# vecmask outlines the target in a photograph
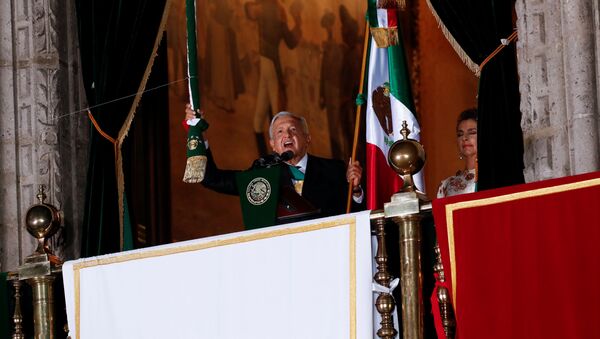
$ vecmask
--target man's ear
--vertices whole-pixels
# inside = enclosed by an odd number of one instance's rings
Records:
[[[308,134],[306,136],[307,145],[309,145],[311,141],[311,136],[312,135]]]

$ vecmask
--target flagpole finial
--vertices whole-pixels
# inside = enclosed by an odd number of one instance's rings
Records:
[[[410,133],[411,132],[409,128],[408,130],[408,125],[406,120],[403,120],[402,125],[402,130],[401,128],[400,133],[403,137],[403,140],[408,140],[408,136]]]
[[[388,155],[388,162],[394,171],[401,176],[404,182],[401,192],[414,192],[415,188],[413,182],[412,175],[418,173],[424,166],[426,157],[424,147],[416,140],[408,138],[410,131],[406,120],[404,120],[402,124],[402,128],[400,132],[404,138],[397,141],[390,147]]]
[[[385,8],[383,9],[398,8],[404,10],[406,7],[406,0],[378,0],[377,3],[377,8]]]

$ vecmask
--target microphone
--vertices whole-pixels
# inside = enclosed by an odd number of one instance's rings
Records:
[[[274,152],[271,154],[262,157],[254,161],[252,168],[261,168],[270,167],[278,164],[282,162],[290,160],[294,155],[293,151],[287,151],[280,154]]]
[[[293,158],[294,156],[294,152],[290,150],[284,152],[279,156],[280,160],[281,161],[287,161]]]
[[[255,168],[262,168],[269,167],[274,158],[274,156],[275,155],[271,154],[259,158],[254,161],[252,166],[253,170]]]

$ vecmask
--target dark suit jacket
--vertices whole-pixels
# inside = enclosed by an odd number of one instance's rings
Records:
[[[342,161],[322,158],[308,154],[308,158],[303,187],[302,196],[322,212],[317,217],[322,217],[343,214],[346,212],[346,204],[347,200],[348,184],[346,180],[346,166]],[[233,195],[239,195],[236,184],[235,174],[240,170],[222,170],[217,167],[210,151],[206,152],[208,158],[206,171],[204,179],[202,183],[205,187],[218,192]],[[291,174],[288,168],[283,166],[282,177],[282,185],[291,184]],[[352,210],[359,210],[361,206],[353,202]]]

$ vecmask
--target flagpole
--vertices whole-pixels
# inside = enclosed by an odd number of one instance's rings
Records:
[[[369,23],[367,18],[365,21],[365,35],[364,42],[363,55],[361,69],[361,73],[358,97],[362,97],[363,93],[363,90],[365,74],[366,62],[370,36]],[[361,100],[359,104],[357,101],[355,121],[355,127],[351,159],[351,163],[355,162],[356,155],[356,151],[360,129],[361,108],[363,100]],[[351,207],[353,184],[349,182],[346,213],[350,213]]]
[[[186,154],[187,158],[183,181],[187,183],[199,183],[204,179],[207,157],[207,153],[202,134],[208,127],[208,123],[200,116],[200,120],[195,124],[189,126],[186,147]],[[187,58],[188,88],[190,99],[190,104],[193,111],[198,115],[200,108],[200,94],[198,76],[197,53],[196,20],[196,0],[186,0],[186,22],[187,44]]]

